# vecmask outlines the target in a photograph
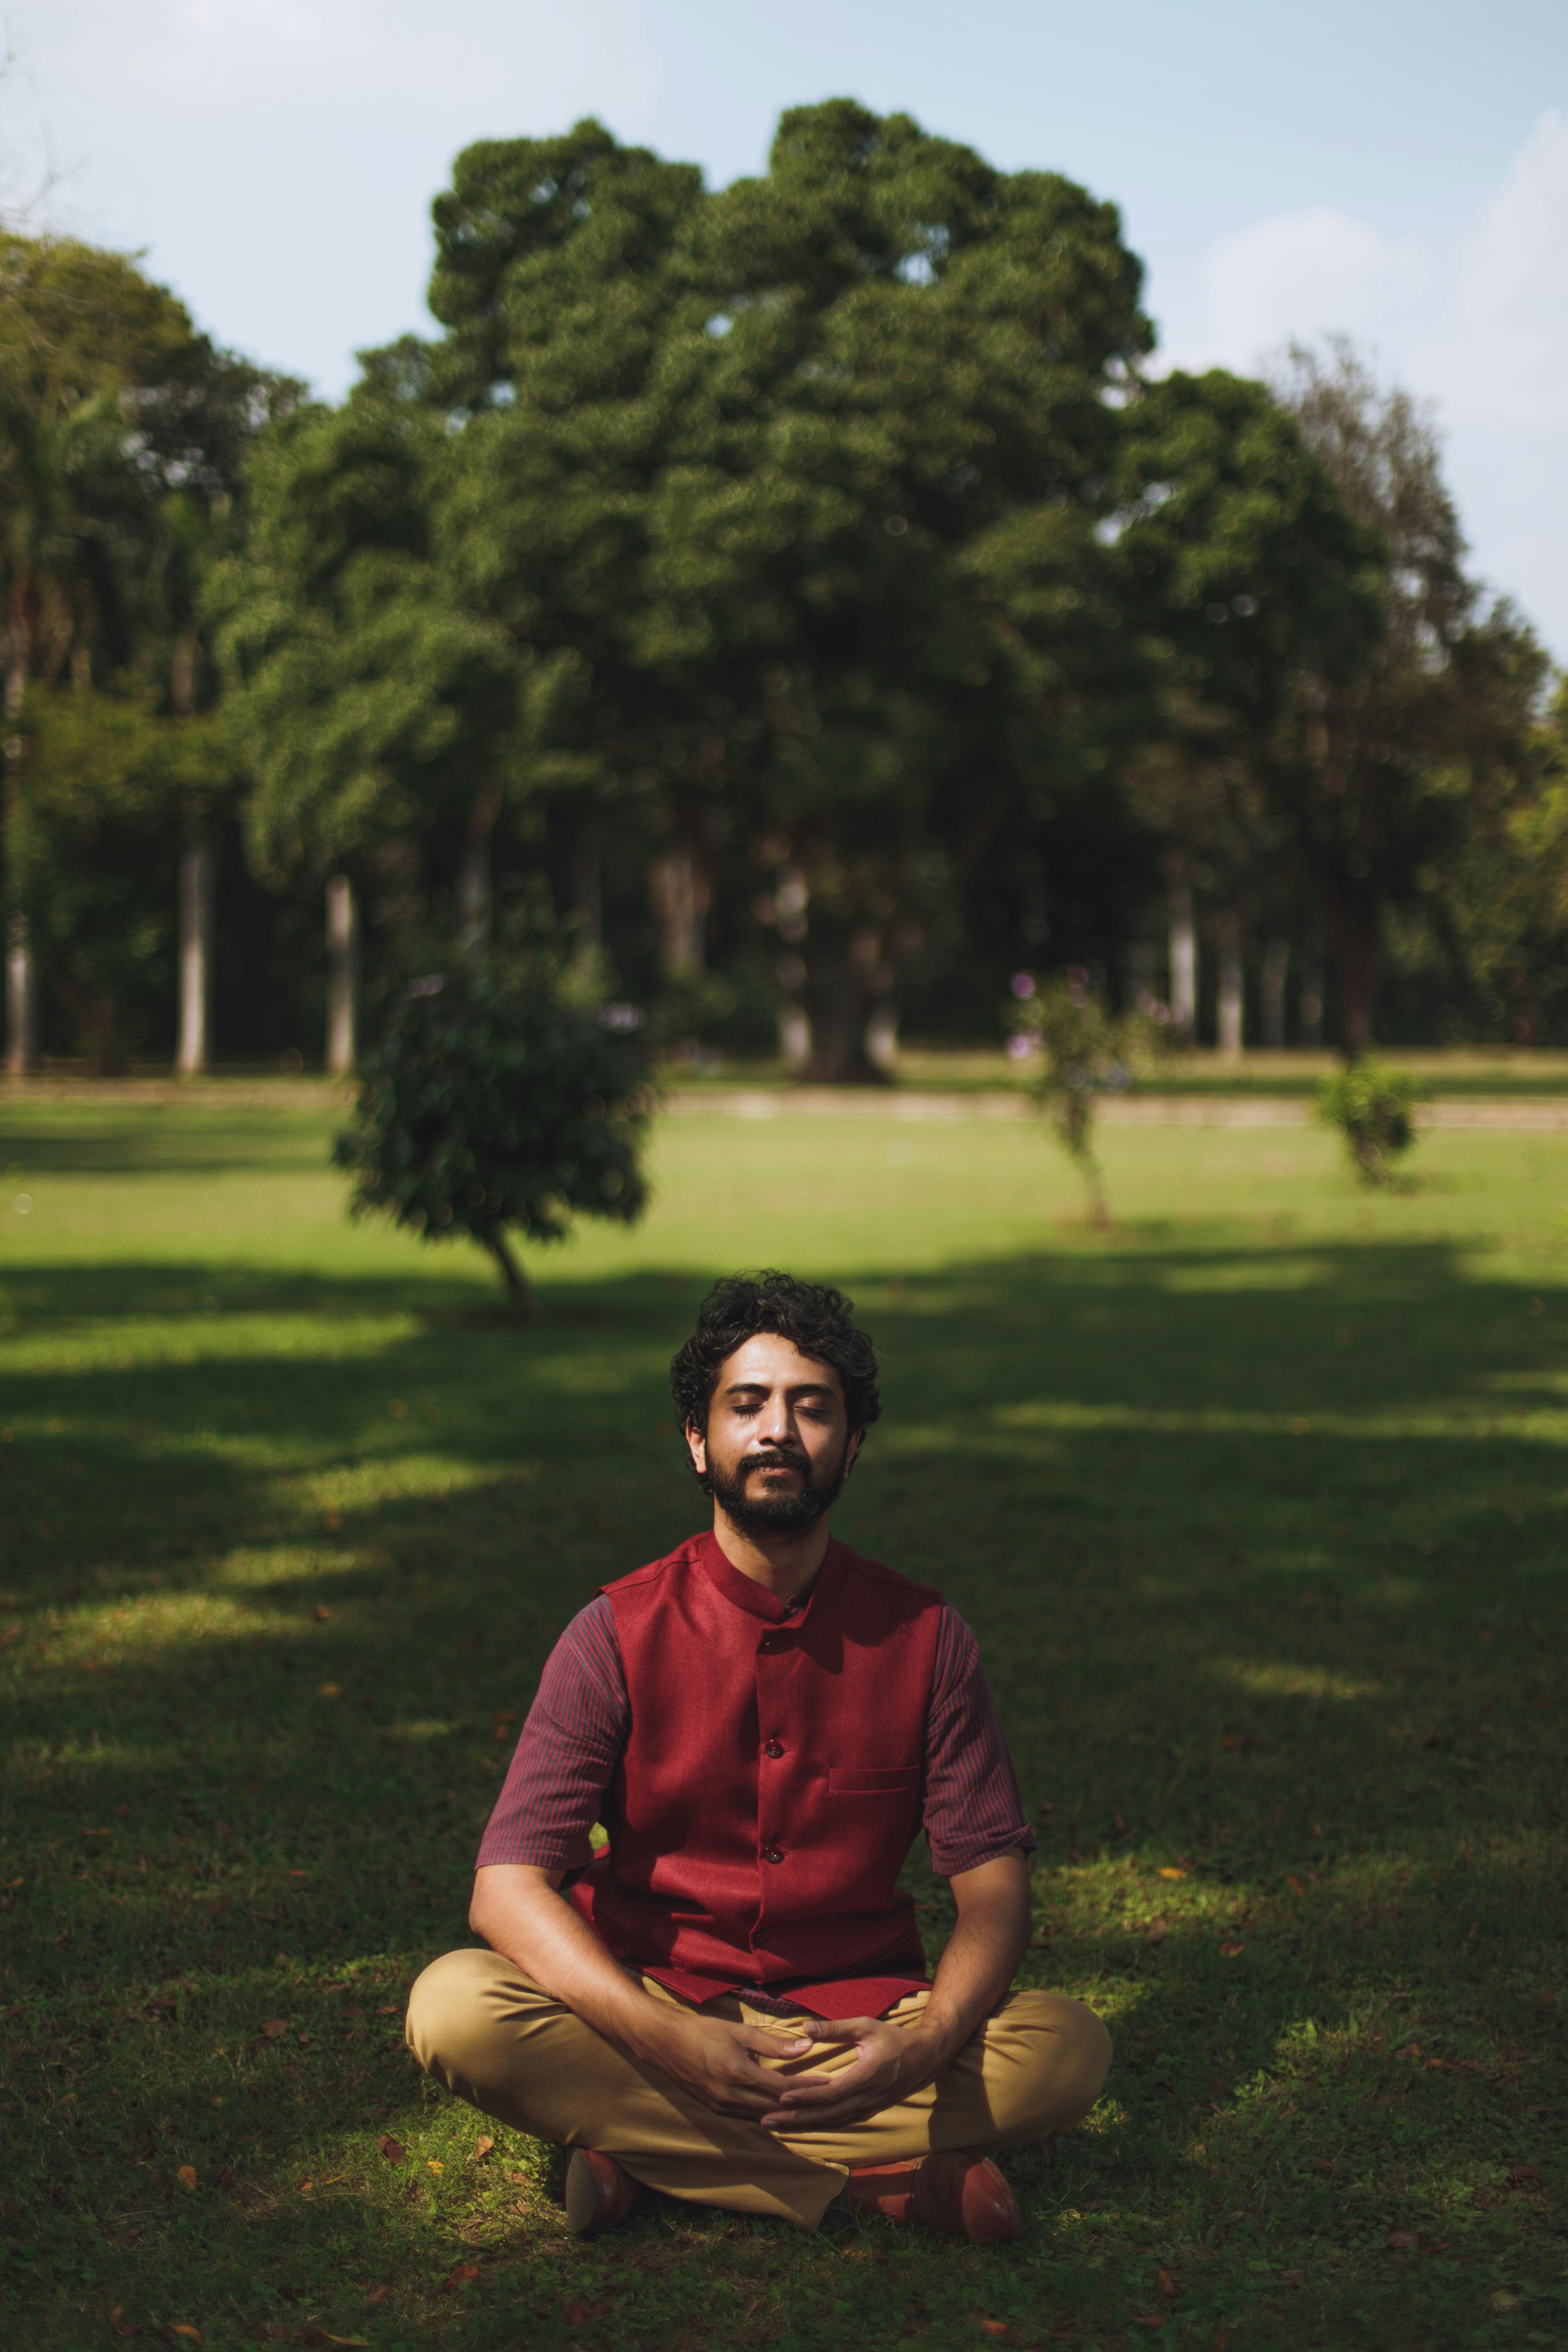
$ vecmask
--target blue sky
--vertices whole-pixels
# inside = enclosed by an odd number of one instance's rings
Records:
[[[782,107],[844,92],[973,144],[997,164],[1062,169],[1121,205],[1167,360],[1249,367],[1289,337],[1347,329],[1436,408],[1478,568],[1521,604],[1561,659],[1568,655],[1568,16],[1562,1],[1328,0],[1293,10],[1244,0],[1125,0],[1114,10],[1003,0],[962,10],[922,0],[13,0],[5,20],[16,62],[0,97],[9,206],[145,257],[218,338],[338,394],[352,376],[353,350],[422,324],[430,200],[458,148],[475,137],[549,131],[593,111],[623,136],[702,163],[715,183],[760,167]]]

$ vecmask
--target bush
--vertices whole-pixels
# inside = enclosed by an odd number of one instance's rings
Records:
[[[1411,1110],[1419,1092],[1417,1083],[1409,1074],[1394,1071],[1370,1058],[1356,1061],[1322,1084],[1317,1098],[1317,1114],[1323,1122],[1336,1128],[1343,1137],[1358,1178],[1366,1185],[1380,1185],[1392,1181],[1395,1161],[1415,1141]]]
[[[1016,1003],[1008,1008],[1010,1051],[1037,1061],[1030,1087],[1037,1108],[1048,1118],[1063,1148],[1079,1169],[1089,1190],[1090,1221],[1103,1227],[1110,1222],[1103,1181],[1093,1146],[1093,1122],[1098,1097],[1130,1087],[1136,1073],[1170,1049],[1169,1032],[1142,1012],[1114,1015],[1089,985],[1087,971],[1075,968],[1039,985],[1025,972],[1012,982]]]
[[[596,1006],[550,951],[486,945],[454,956],[444,971],[411,981],[394,994],[367,1059],[351,1129],[334,1146],[335,1162],[353,1171],[351,1214],[386,1213],[429,1242],[467,1235],[494,1255],[519,1316],[534,1320],[537,1302],[507,1240],[509,1227],[541,1244],[563,1239],[576,1213],[634,1222],[643,1212],[648,1192],[639,1160],[648,1111],[646,1052],[640,1031],[619,1017],[622,1008]]]

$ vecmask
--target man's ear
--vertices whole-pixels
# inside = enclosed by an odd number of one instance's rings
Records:
[[[685,1437],[694,1469],[700,1476],[706,1475],[706,1446],[705,1433],[695,1424],[689,1423],[685,1432]]]
[[[865,1434],[863,1428],[850,1431],[847,1441],[844,1475],[847,1479],[858,1457]]]

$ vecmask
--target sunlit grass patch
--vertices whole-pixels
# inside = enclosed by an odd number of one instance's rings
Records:
[[[1365,1203],[1316,1135],[1261,1172],[1262,1139],[1108,1131],[1115,1234],[1087,1234],[1067,1176],[1030,1129],[921,1129],[896,1166],[870,1123],[670,1121],[658,1130],[651,1223],[538,1259],[547,1320],[527,1336],[496,1327],[485,1265],[344,1221],[320,1123],[96,1117],[83,1135],[9,1111],[39,1209],[0,1231],[0,1688],[8,1714],[0,1889],[12,2332],[31,2347],[110,2342],[119,2326],[198,2326],[211,2352],[267,2341],[705,2352],[722,2344],[952,2347],[988,2340],[1107,2347],[1150,2339],[1209,2347],[1523,2346],[1556,2323],[1562,1962],[1563,1335],[1568,1329],[1568,1149],[1551,1138],[1424,1137],[1425,1190]],[[979,1633],[1039,1839],[1027,1979],[1092,2000],[1119,2045],[1109,2097],[1056,2151],[1009,2155],[1028,2231],[999,2256],[835,2220],[819,2238],[651,2200],[618,2236],[585,2248],[564,2232],[555,2158],[425,2084],[403,2049],[402,2005],[424,1962],[460,1940],[476,1841],[549,1642],[597,1585],[679,1541],[701,1512],[671,1425],[663,1370],[710,1274],[766,1258],[847,1282],[882,1349],[886,1409],[842,1507],[847,1539],[947,1591]],[[918,1851],[908,1873],[933,1953],[953,1914]]]

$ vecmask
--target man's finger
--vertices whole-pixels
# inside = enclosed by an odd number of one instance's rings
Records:
[[[788,2088],[778,2093],[780,2105],[824,2105],[841,2099],[853,2098],[863,2087],[867,2078],[874,2070],[875,2062],[867,2055],[856,2060],[847,2067],[831,2075],[804,2075],[790,2081]]]
[[[804,2021],[801,2031],[804,2037],[813,2041],[854,2042],[864,2038],[879,2021],[868,2017],[836,2020],[811,2017]]]
[[[787,2038],[753,2030],[736,2029],[737,2045],[754,2057],[777,2060],[782,2057],[797,2057],[812,2048],[811,2041],[804,2036]]]

